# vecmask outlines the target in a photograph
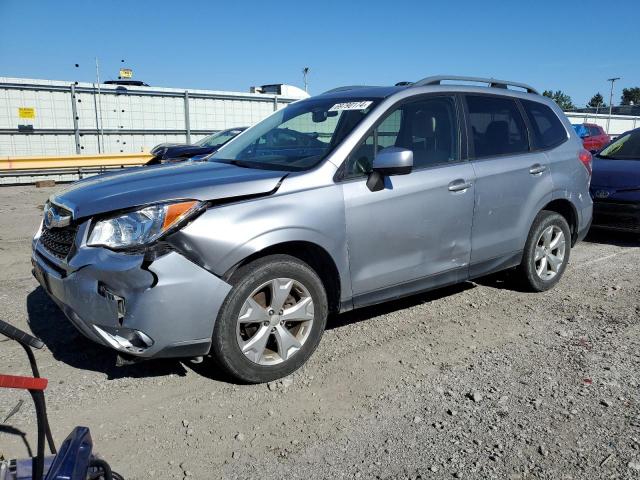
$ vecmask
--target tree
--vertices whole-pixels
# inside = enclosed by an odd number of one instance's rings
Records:
[[[560,90],[553,92],[549,90],[544,90],[543,95],[554,100],[559,106],[563,111],[575,109],[575,105],[572,102],[571,97]]]
[[[603,96],[598,92],[593,96],[587,104],[587,107],[598,108],[603,108],[607,106],[604,101]]]
[[[623,105],[640,105],[640,87],[634,87],[632,88],[624,88],[622,92],[621,103]]]

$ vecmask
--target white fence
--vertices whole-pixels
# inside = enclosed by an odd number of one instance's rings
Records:
[[[640,127],[640,117],[636,116],[616,115],[612,115],[609,122],[609,118],[608,114],[600,114],[577,112],[565,112],[566,115],[573,124],[580,123],[590,123],[599,125],[613,137],[617,136],[629,130]]]
[[[275,110],[297,99],[269,94],[108,85],[100,84],[100,90],[93,84],[0,77],[0,156],[93,154],[100,153],[132,153],[146,151],[161,142],[193,142],[210,133],[228,128],[253,125]]]
[[[100,153],[133,153],[145,151],[162,142],[193,142],[212,132],[228,128],[253,125],[275,110],[297,99],[270,94],[146,87],[121,86],[101,84],[99,93],[96,84],[0,77],[0,156],[93,154]],[[640,126],[640,117],[613,115],[610,120],[607,114],[566,112],[572,123],[597,123],[614,136]]]

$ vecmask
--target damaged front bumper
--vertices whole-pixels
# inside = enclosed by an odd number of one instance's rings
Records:
[[[209,352],[214,324],[219,310],[231,287],[221,279],[187,259],[176,251],[171,251],[150,262],[146,261],[144,253],[134,254],[116,252],[103,248],[82,246],[85,228],[81,225],[77,234],[76,245],[81,245],[72,254],[68,261],[58,258],[43,245],[37,234],[33,241],[32,255],[33,273],[39,283],[79,331],[91,340],[123,353],[141,358],[192,357],[204,355]]]

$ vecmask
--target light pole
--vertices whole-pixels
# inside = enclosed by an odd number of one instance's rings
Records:
[[[304,67],[302,71],[303,75],[304,86],[305,92],[308,92],[308,81],[307,79],[310,69],[309,67]]]
[[[606,80],[610,82],[611,82],[610,98],[609,109],[609,113],[607,121],[607,135],[609,132],[610,123],[612,112],[612,108],[613,92],[615,80],[616,81],[621,79],[621,77],[616,77],[614,78],[610,78]]]
[[[101,90],[100,85],[99,66],[99,62],[97,57],[95,57],[96,73],[96,78],[98,98],[98,104],[100,124],[99,133],[100,135],[99,144],[101,143],[103,153],[104,151],[104,141],[103,122],[101,100]]]

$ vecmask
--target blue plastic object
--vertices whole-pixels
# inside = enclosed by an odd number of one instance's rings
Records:
[[[572,126],[580,138],[584,138],[589,136],[589,131],[588,129],[585,125],[581,124],[572,124]]]
[[[85,480],[87,475],[92,452],[93,444],[89,428],[78,425],[64,441],[58,450],[58,452],[45,477],[45,480]]]

